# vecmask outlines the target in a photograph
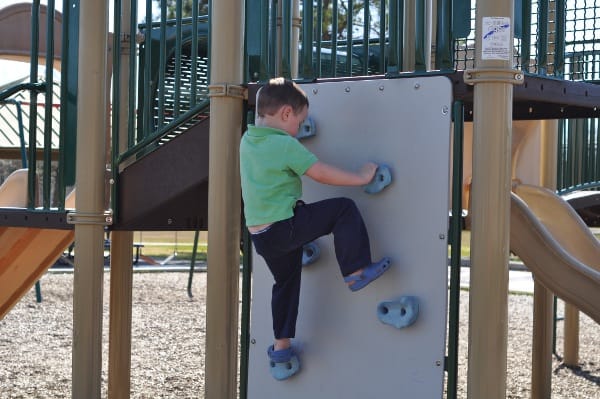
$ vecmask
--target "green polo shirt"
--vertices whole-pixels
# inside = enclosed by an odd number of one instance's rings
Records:
[[[302,187],[301,176],[314,164],[318,161],[317,157],[302,145],[299,141],[282,130],[266,127],[249,125],[247,132],[243,135],[240,145],[240,168],[242,192],[247,227],[271,223],[293,217],[293,209],[297,200],[302,197]]]

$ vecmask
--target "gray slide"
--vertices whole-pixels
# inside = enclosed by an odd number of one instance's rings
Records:
[[[529,185],[517,185],[511,194],[511,219],[510,248],[525,264],[533,274],[535,279],[565,301],[572,304],[588,315],[600,324],[600,243],[573,209],[565,201],[548,189]]]

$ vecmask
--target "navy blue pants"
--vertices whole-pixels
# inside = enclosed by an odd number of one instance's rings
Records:
[[[270,226],[268,230],[251,236],[256,250],[265,260],[275,280],[272,291],[272,314],[274,335],[276,339],[295,337],[296,323],[298,311],[301,279],[303,245],[325,235],[333,233],[336,256],[342,275],[346,276],[370,264],[371,258],[369,237],[360,212],[353,201],[347,198],[333,198],[305,205],[300,200],[294,210],[294,217],[277,222]]]

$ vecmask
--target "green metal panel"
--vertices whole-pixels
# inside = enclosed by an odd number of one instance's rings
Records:
[[[471,0],[456,0],[452,2],[452,35],[454,39],[465,38],[469,36],[471,29]]]
[[[531,44],[531,1],[526,1],[522,3],[521,10],[522,8],[521,15],[522,25],[521,29],[522,33],[521,34],[522,38],[521,45],[521,66],[523,71],[529,71],[530,62]]]
[[[371,19],[369,6],[369,2],[365,0],[364,5],[363,38],[363,45],[362,49],[363,59],[363,64],[362,75],[368,75],[369,67],[369,36],[371,24]],[[348,52],[347,55],[348,63],[351,67],[346,70],[352,75],[352,68],[351,70],[352,60],[352,52]],[[351,38],[349,29],[349,40]]]
[[[403,12],[402,11],[404,2],[400,0],[391,0],[389,6],[389,55],[386,68],[386,73],[395,74],[400,71],[402,62],[402,53],[401,49],[402,37],[402,31],[401,20],[403,16]]]
[[[156,98],[156,109],[162,100],[161,99],[161,85],[165,85],[165,80],[158,79],[161,69],[161,61],[174,59],[175,86],[175,93],[171,101],[173,112],[170,119],[182,116],[188,110],[191,103],[191,99],[184,104],[181,99],[183,95],[181,87],[183,48],[191,54],[193,36],[191,18],[185,18],[185,24],[165,26],[161,28],[161,22],[151,23],[152,29],[147,31],[149,46],[145,43],[140,44],[138,96],[138,105],[142,111],[138,121],[138,142],[163,126],[158,123],[160,117],[154,115],[155,106],[152,100]],[[202,16],[197,24],[197,63],[201,57],[207,58],[208,50],[208,25],[207,16]],[[197,96],[196,103],[205,96],[196,82]],[[161,46],[165,52],[164,56],[158,56],[161,52]],[[163,104],[161,108],[167,108],[167,104]],[[163,123],[169,123],[169,120],[164,120]],[[145,25],[141,28],[146,30]],[[180,48],[178,52],[178,42]],[[207,80],[204,84],[209,84]],[[144,98],[148,98],[145,103]]]
[[[539,0],[538,26],[538,38],[537,42],[538,64],[538,74],[545,75],[547,72],[548,54],[548,45],[549,33],[548,29],[549,13],[549,0]]]
[[[314,24],[313,23],[313,1],[308,1],[303,6],[302,34],[301,59],[300,57],[301,65],[301,76],[306,79],[314,77],[315,73],[313,67],[313,44],[314,40],[313,31]]]
[[[45,81],[51,83],[47,85],[45,94],[44,127],[43,169],[42,184],[42,203],[44,209],[50,209],[51,193],[51,178],[52,138],[52,119],[53,107],[48,105],[53,103],[53,89],[52,84],[54,81],[54,68],[49,68],[45,67]],[[48,0],[46,16],[46,65],[48,65],[48,60],[54,60],[54,22],[55,4],[54,0]]]
[[[292,77],[291,53],[292,49],[291,47],[292,29],[292,1],[284,1],[282,4],[281,31],[281,48],[280,75],[288,78]]]
[[[450,227],[449,242],[451,249],[451,261],[448,328],[448,355],[446,360],[447,382],[447,399],[457,399],[458,371],[459,328],[461,255],[462,207],[463,155],[464,127],[464,104],[460,101],[456,101],[453,105],[453,118],[454,124],[452,154],[452,218]]]
[[[453,46],[451,34],[452,28],[451,24],[452,18],[451,0],[437,0],[437,14],[436,37],[435,62],[435,69],[444,70],[452,69],[454,64],[452,46]]]
[[[28,157],[29,161],[28,188],[28,208],[33,208],[36,206],[37,188],[36,182],[37,170],[36,131],[37,133],[37,93],[31,91],[30,98],[29,140],[29,152]],[[40,4],[40,0],[34,0],[32,4],[31,30],[30,75],[30,82],[33,83],[37,81],[39,62],[38,64],[39,42],[39,24]]]
[[[417,1],[415,6],[416,6],[415,45],[415,71],[425,71],[427,67],[426,62],[426,56],[425,52],[430,50],[425,47],[426,34],[427,30],[431,27],[425,25],[426,20],[425,15],[425,2],[421,1]]]
[[[522,6],[523,0],[514,0],[514,37],[521,39],[523,38],[523,8]]]

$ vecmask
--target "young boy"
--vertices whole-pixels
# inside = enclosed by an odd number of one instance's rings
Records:
[[[303,245],[325,235],[333,233],[336,256],[341,272],[350,290],[357,291],[376,279],[390,267],[390,260],[386,258],[372,264],[369,239],[362,217],[354,202],[347,198],[335,198],[307,204],[301,201],[302,189],[301,175],[306,175],[319,183],[346,186],[359,186],[368,184],[373,178],[377,168],[376,164],[368,162],[356,173],[343,170],[320,161],[295,138],[301,124],[308,115],[308,99],[300,87],[290,80],[275,77],[259,90],[257,96],[255,125],[249,125],[240,143],[240,162],[242,190],[246,222],[256,250],[265,260],[275,280],[272,291],[272,313],[275,342],[268,349],[272,375],[277,379],[286,379],[297,373],[300,367],[299,359],[290,342],[294,336],[299,303]]]

